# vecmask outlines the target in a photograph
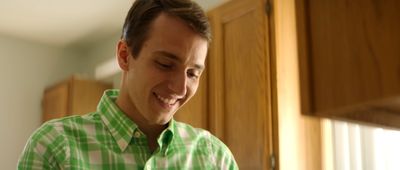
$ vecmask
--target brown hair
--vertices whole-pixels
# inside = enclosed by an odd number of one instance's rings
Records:
[[[210,42],[211,40],[211,35],[210,26],[206,15],[199,5],[191,0],[136,0],[133,4],[129,11],[127,15],[124,23],[121,37],[126,41],[132,52],[134,57],[138,56],[142,47],[143,43],[147,40],[151,24],[155,18],[164,12],[177,17],[181,19],[185,22],[195,31],[201,36]]]

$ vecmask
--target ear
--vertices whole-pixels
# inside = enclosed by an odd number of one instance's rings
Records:
[[[123,71],[128,71],[129,69],[130,51],[128,46],[125,40],[120,40],[117,45],[117,60],[120,67]]]

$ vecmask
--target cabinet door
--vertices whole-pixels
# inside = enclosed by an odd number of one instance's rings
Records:
[[[109,84],[104,83],[92,80],[79,79],[79,78],[72,77],[70,80],[71,87],[70,96],[70,100],[69,102],[71,103],[70,108],[69,114],[74,115],[81,115],[96,111],[97,106],[105,90],[111,88],[111,85]]]
[[[42,103],[43,113],[43,122],[47,121],[51,119],[65,117],[68,113],[68,97],[69,87],[68,82],[66,82],[55,86],[46,90],[44,94]]]
[[[111,88],[111,85],[104,83],[92,80],[86,80],[73,77],[52,87],[46,89],[44,95],[42,103],[43,109],[43,122],[51,119],[64,117],[69,115],[84,114],[95,111],[98,103],[104,91],[105,90]]]
[[[303,109],[304,113],[314,115],[342,118],[359,121],[363,121],[385,125],[400,127],[400,9],[400,1],[394,0],[379,1],[371,0],[337,0],[333,1],[307,0],[299,0],[297,5],[300,43],[299,44],[301,68]]]
[[[212,132],[225,142],[233,153],[240,169],[269,169],[268,157],[270,153],[270,117],[271,113],[269,56],[267,52],[268,43],[267,36],[268,29],[267,24],[267,18],[264,9],[264,2],[257,0],[247,0],[245,1],[231,1],[221,6],[210,12],[210,17],[213,30],[213,41],[211,47],[211,54],[209,58],[210,102],[210,124]]]

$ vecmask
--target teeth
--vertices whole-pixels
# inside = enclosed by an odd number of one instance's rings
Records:
[[[170,105],[174,104],[177,100],[178,99],[170,99],[164,98],[158,95],[156,95],[158,99],[159,99],[163,102]]]

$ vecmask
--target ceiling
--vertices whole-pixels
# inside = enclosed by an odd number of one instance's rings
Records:
[[[83,39],[109,36],[114,34],[121,29],[125,16],[133,0],[69,0],[65,1],[55,0],[0,0],[0,36],[7,36],[61,47],[81,42]],[[228,0],[195,0],[207,11]]]

